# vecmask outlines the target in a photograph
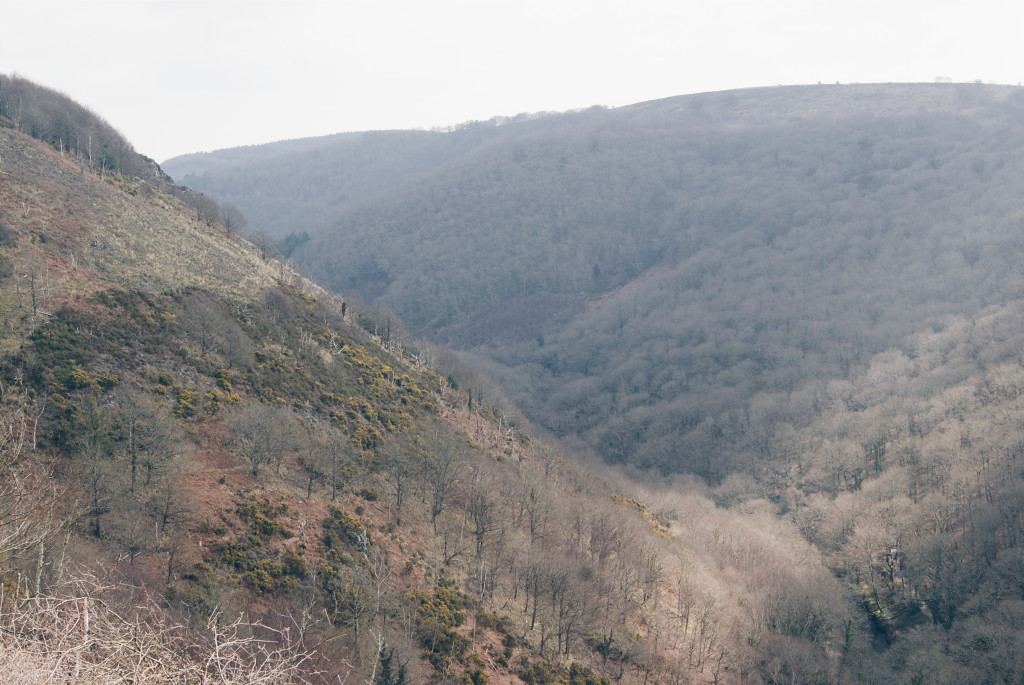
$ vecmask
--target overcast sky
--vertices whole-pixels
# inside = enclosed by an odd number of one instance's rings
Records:
[[[353,130],[435,127],[523,112],[560,111],[598,104],[616,106],[681,94],[757,86],[845,82],[933,82],[936,77],[1013,84],[1024,81],[1024,40],[1019,36],[1024,10],[1008,0],[435,0],[286,0],[259,2],[236,0],[0,0],[0,72],[20,75],[63,92],[100,114],[130,139],[138,151],[160,161],[182,153]]]

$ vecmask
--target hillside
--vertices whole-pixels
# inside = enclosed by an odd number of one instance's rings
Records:
[[[290,235],[306,237],[332,225],[338,214],[355,208],[370,198],[384,197],[418,178],[480,149],[506,139],[506,128],[492,123],[462,126],[453,132],[431,131],[376,131],[341,134],[179,156],[163,163],[165,170],[185,185],[241,207],[256,220],[257,227],[281,243]],[[565,129],[564,117],[524,116],[517,117],[516,133],[524,128],[543,130],[550,124]]]
[[[664,556],[674,625],[690,625],[689,597],[700,596],[732,641],[720,673],[702,672],[697,682],[759,679],[764,682],[1009,683],[1019,679],[1020,584],[1021,324],[1021,225],[1024,170],[1016,152],[1024,136],[1024,102],[1019,88],[961,84],[775,88],[688,96],[616,109],[476,124],[444,133],[454,144],[465,131],[489,130],[489,141],[347,207],[292,255],[293,261],[336,291],[357,294],[384,315],[393,310],[416,334],[460,348],[475,370],[453,375],[474,390],[489,375],[536,425],[549,429],[576,453],[621,466],[650,483],[631,492],[687,543]],[[311,185],[311,197],[330,197],[331,187]],[[682,663],[674,646],[666,663]]]
[[[351,188],[322,173],[306,177],[305,205],[321,205],[312,215],[295,208],[294,222],[306,215],[313,239],[292,253],[294,263],[329,287],[390,308],[418,335],[470,351],[535,422],[613,461],[718,479],[738,468],[760,439],[739,421],[758,394],[784,398],[863,368],[868,358],[950,314],[963,314],[1006,301],[1018,291],[1017,252],[1021,169],[1013,151],[1021,133],[1021,101],[1018,89],[965,84],[775,88],[688,96],[622,108],[471,125],[430,135],[466,152],[390,189],[378,188],[336,212],[334,225],[316,231],[337,197]],[[235,166],[222,183],[252,183],[266,195],[273,193],[268,179]],[[298,156],[277,171],[279,182],[317,152]],[[271,221],[241,198],[228,195],[259,223]]]
[[[425,366],[424,353],[404,343],[363,309],[328,293],[237,237],[189,190],[173,187],[148,164],[143,178],[47,139],[31,138],[26,120],[0,119],[0,382],[0,665],[20,683],[188,682],[563,683],[778,682],[781,677],[855,682],[879,671],[870,654],[871,628],[852,591],[832,576],[823,557],[768,500],[691,483],[645,487],[613,473],[589,473],[560,456],[560,449],[510,426],[505,415]],[[67,101],[20,81],[53,118]]]

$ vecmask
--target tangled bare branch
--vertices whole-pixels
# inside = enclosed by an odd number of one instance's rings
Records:
[[[0,587],[0,671],[11,685],[46,685],[72,682],[83,685],[142,683],[157,685],[283,685],[308,683],[300,668],[310,657],[285,633],[247,622],[241,617],[226,622],[220,613],[211,616],[202,635],[169,622],[162,609],[134,588],[101,585],[94,578],[82,577],[68,583],[58,595],[25,599],[22,593]]]

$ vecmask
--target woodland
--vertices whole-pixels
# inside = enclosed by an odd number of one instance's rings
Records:
[[[433,168],[412,177],[392,173],[353,203],[359,185],[320,172],[336,156],[354,163],[369,153],[346,154],[338,144],[282,158],[270,152],[261,162],[230,167],[198,188],[237,203],[273,237],[272,220],[230,190],[246,182],[270,204],[278,181],[306,182],[307,231],[288,242],[290,260],[318,281],[396,316],[413,335],[467,351],[534,422],[597,453],[608,462],[696,474],[717,482],[762,448],[743,420],[753,396],[775,397],[798,426],[811,415],[788,399],[795,393],[820,391],[831,378],[848,378],[911,334],[944,325],[944,317],[970,314],[1013,297],[1018,290],[1020,165],[1012,151],[1021,134],[1020,94],[1016,89],[946,84],[914,86],[829,86],[703,95],[624,108],[468,124],[451,132],[418,132],[417,141],[435,138]],[[381,168],[404,133],[363,137],[361,147],[382,147]],[[422,161],[423,142],[415,143],[408,157]],[[455,161],[446,158],[461,146],[471,148]],[[339,206],[332,224],[318,218]],[[189,163],[188,158],[167,162],[170,170]],[[711,433],[730,436],[708,446]],[[280,176],[266,176],[281,161]]]
[[[967,84],[779,88],[688,96],[616,109],[499,118],[435,131],[356,133],[189,156],[163,164],[180,186],[93,113],[24,79],[3,76],[0,89],[0,666],[19,683],[508,683],[588,685],[604,683],[1017,683],[1023,678],[1024,576],[1024,301],[1020,299],[1021,171],[1012,150],[1024,133],[1024,90]]]

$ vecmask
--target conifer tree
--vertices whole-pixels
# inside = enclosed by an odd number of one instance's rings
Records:
[[[382,651],[380,657],[380,671],[375,680],[375,685],[408,685],[406,675],[406,665],[403,663],[399,663],[396,672],[393,665],[395,662],[395,649],[391,648]]]

